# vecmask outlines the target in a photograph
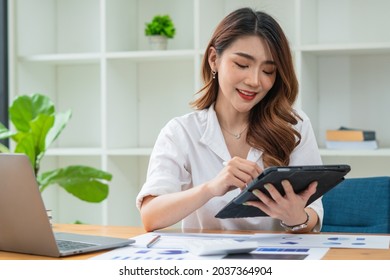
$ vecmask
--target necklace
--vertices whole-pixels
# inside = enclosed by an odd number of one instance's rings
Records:
[[[243,132],[247,129],[248,125],[249,124],[247,124],[242,131],[236,134],[237,133],[233,133],[227,130],[227,129],[222,126],[221,125],[222,129],[223,129],[228,133],[234,137],[235,137],[236,140],[239,140],[240,139]]]

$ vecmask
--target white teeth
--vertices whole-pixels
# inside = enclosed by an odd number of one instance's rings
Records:
[[[239,92],[247,96],[251,96],[255,95],[255,93],[251,93],[245,92],[241,90],[238,90]]]

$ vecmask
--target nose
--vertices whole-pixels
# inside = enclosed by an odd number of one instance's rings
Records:
[[[258,70],[253,69],[248,75],[245,81],[245,83],[249,86],[253,88],[257,88],[261,87],[261,83],[260,74]]]

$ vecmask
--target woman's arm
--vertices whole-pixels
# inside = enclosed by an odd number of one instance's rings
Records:
[[[193,188],[184,191],[156,196],[148,196],[143,199],[142,205],[140,210],[141,212],[141,216],[144,227],[147,231],[151,231],[173,225],[181,220],[199,208],[214,196],[208,191],[207,183],[203,185]]]
[[[144,197],[140,208],[142,221],[146,230],[149,231],[170,226],[178,222],[202,206],[213,197],[220,196],[235,188],[242,188],[260,174],[262,170],[256,163],[237,157],[235,157],[226,164],[226,165],[214,179],[187,190],[156,196],[148,196]]]

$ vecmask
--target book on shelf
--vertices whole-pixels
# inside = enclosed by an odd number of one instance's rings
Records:
[[[376,135],[375,131],[371,130],[366,130],[356,129],[344,127],[340,127],[339,129],[335,130],[326,130],[326,140],[329,141],[350,141],[348,142],[355,141],[372,141],[376,140]]]
[[[378,148],[378,144],[376,140],[358,141],[332,141],[326,140],[325,143],[327,149],[348,150],[374,150]]]

